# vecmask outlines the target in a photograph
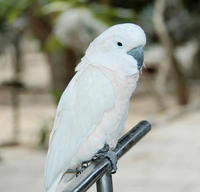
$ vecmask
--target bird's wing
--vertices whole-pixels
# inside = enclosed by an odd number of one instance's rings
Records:
[[[47,189],[51,187],[51,186],[57,179],[61,175],[68,169],[70,162],[82,143],[100,123],[103,119],[104,113],[112,109],[114,105],[115,97],[114,90],[111,82],[102,71],[97,68],[90,65],[83,71],[76,74],[63,94],[59,103],[55,119],[54,127],[51,133],[48,152],[47,156],[45,176],[45,184]]]

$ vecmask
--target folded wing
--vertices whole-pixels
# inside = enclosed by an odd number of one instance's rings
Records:
[[[102,71],[95,67],[90,65],[82,71],[77,72],[76,74],[64,92],[62,96],[58,106],[53,129],[50,136],[49,148],[47,156],[46,164],[45,177],[45,186],[47,191],[52,187],[56,188],[56,187],[65,171],[69,168],[70,162],[82,143],[95,129],[101,122],[103,118],[105,112],[111,110],[114,106],[115,96],[113,87],[111,82]]]

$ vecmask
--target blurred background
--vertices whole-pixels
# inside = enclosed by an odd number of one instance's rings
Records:
[[[145,119],[152,123],[152,131],[119,161],[117,174],[113,175],[114,183],[114,191],[119,192],[123,191],[132,192],[195,192],[200,191],[200,49],[200,1],[180,0],[88,0],[0,0],[0,190],[5,192],[44,191],[43,182],[44,163],[48,142],[49,131],[51,130],[57,104],[61,94],[73,76],[75,67],[79,62],[90,42],[108,27],[114,24],[132,22],[141,25],[147,36],[147,44],[145,48],[145,65],[137,88],[132,99],[125,131],[131,128],[139,121]],[[94,187],[89,191],[95,191]]]

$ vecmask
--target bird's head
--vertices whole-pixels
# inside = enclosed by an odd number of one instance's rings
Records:
[[[146,37],[144,32],[141,27],[135,24],[127,23],[125,24],[121,24],[115,25],[109,28],[100,35],[91,43],[86,52],[84,59],[88,62],[95,65],[99,66],[103,66],[115,71],[119,72],[123,72],[128,75],[132,75],[138,73],[143,64],[144,58],[143,51],[143,47],[146,42]]]

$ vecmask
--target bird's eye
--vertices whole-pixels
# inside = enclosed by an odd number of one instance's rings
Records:
[[[117,42],[118,47],[119,46],[122,46],[122,43],[121,42]]]

